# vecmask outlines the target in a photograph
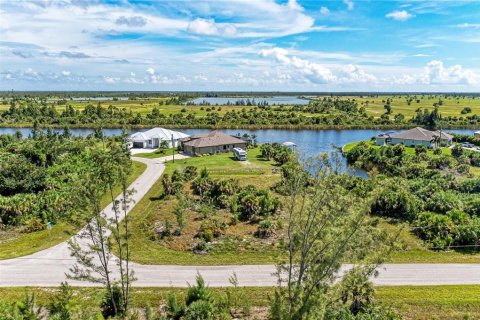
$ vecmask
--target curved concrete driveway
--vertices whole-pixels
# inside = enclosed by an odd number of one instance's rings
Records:
[[[276,278],[273,274],[276,267],[269,265],[210,266],[141,265],[136,263],[132,263],[136,278],[135,286],[168,287],[168,286],[185,287],[189,283],[193,283],[197,272],[201,273],[210,286],[229,286],[228,278],[235,272],[241,286],[273,286],[277,284]],[[0,286],[58,286],[61,282],[67,280],[65,274],[75,262],[70,256],[69,245],[65,242],[42,251],[23,257],[0,261]],[[377,285],[430,285],[453,284],[480,284],[480,264],[387,264],[379,268],[379,276],[371,280]],[[134,160],[142,162],[147,165],[145,172],[136,179],[130,187],[137,191],[133,197],[136,203],[140,200],[160,177],[165,169],[164,162],[172,157],[155,159],[134,158]],[[70,284],[81,286],[94,286],[95,284],[68,280]],[[106,214],[111,216],[113,213],[110,204],[105,210]],[[176,159],[184,157],[177,154]]]

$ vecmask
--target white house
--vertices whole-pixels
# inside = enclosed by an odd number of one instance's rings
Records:
[[[154,128],[143,132],[139,132],[132,134],[129,138],[133,148],[159,148],[163,141],[167,141],[169,148],[178,146],[178,140],[184,138],[188,137],[190,136],[184,133],[163,128]]]
[[[432,131],[418,127],[411,129],[403,132],[397,133],[382,133],[375,137],[376,141],[376,145],[390,145],[403,144],[407,146],[413,147],[419,145],[423,145],[427,147],[435,147],[441,141],[449,145],[453,142],[453,136],[443,131]]]

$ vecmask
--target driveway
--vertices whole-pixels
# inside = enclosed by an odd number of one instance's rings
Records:
[[[276,268],[272,265],[203,266],[147,265],[132,263],[136,278],[135,286],[162,287],[186,287],[189,283],[193,283],[198,271],[206,280],[210,286],[230,286],[228,279],[235,271],[241,286],[277,286],[277,278],[273,275]],[[75,261],[70,256],[69,245],[65,242],[42,251],[23,257],[0,261],[0,286],[4,287],[17,286],[58,286],[63,281],[67,280],[65,275],[73,265]],[[456,284],[480,284],[480,264],[386,264],[379,268],[379,276],[371,280],[376,285],[433,285]],[[141,158],[132,158],[147,165],[146,170],[129,186],[137,191],[133,196],[134,201],[139,202],[152,186],[161,176],[165,168],[164,163],[168,158],[149,159]],[[97,284],[69,280],[70,284],[78,286],[96,286]],[[113,216],[111,204],[104,209],[108,217]],[[349,266],[345,265],[342,270],[347,270]],[[187,157],[179,155],[178,159]],[[115,261],[111,261],[113,266]]]

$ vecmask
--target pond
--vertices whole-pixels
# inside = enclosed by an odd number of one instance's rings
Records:
[[[128,97],[74,97],[68,98],[68,97],[64,99],[55,98],[53,99],[47,99],[50,101],[67,100],[76,101],[113,101],[114,99],[120,101],[124,101],[128,100]]]
[[[204,97],[196,98],[190,102],[198,105],[207,103],[210,105],[223,105],[230,104],[234,105],[238,102],[242,101],[246,103],[249,100],[251,104],[255,105],[266,102],[270,105],[293,105],[297,104],[302,105],[306,105],[309,103],[309,99],[304,99],[294,96],[275,96],[271,97],[248,97],[244,98],[240,97]]]

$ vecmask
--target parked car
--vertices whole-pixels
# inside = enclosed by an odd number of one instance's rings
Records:
[[[473,144],[466,142],[462,142],[461,145],[462,147],[467,148],[473,148],[474,146]]]

